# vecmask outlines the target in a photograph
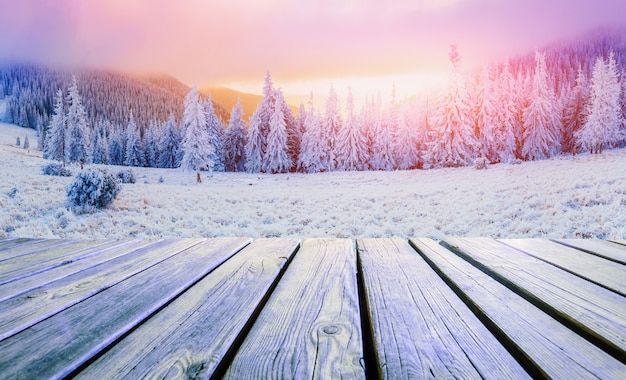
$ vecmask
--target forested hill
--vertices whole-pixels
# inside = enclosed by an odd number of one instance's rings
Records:
[[[545,56],[548,74],[555,86],[555,91],[560,92],[562,88],[575,83],[580,68],[587,79],[591,77],[593,67],[598,57],[608,58],[612,52],[620,72],[626,70],[626,31],[599,29],[579,37],[554,43],[546,46],[540,50]],[[532,73],[535,69],[535,52],[528,53],[510,60],[511,71],[519,74]]]
[[[168,75],[135,77],[130,75],[110,71],[91,69],[82,69],[71,72],[67,70],[56,69],[40,65],[24,64],[0,64],[0,97],[8,97],[6,117],[8,121],[24,127],[36,128],[48,126],[53,110],[53,98],[59,88],[65,93],[70,84],[72,73],[76,76],[80,92],[90,125],[94,125],[104,122],[113,126],[122,127],[129,123],[131,109],[136,123],[142,130],[149,126],[151,122],[161,122],[167,120],[171,112],[179,122],[182,116],[184,96],[191,88]],[[214,102],[213,106],[217,115],[227,124],[230,112],[220,104]]]

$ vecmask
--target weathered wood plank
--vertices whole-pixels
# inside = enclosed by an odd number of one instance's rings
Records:
[[[626,357],[626,298],[545,262],[530,256],[495,240],[486,238],[458,239],[451,238],[444,241],[448,244],[456,248],[469,260],[473,260],[518,293],[580,333],[588,335],[605,349],[610,351],[617,357]]]
[[[462,294],[465,300],[489,327],[514,353],[533,377],[565,378],[572,379],[603,378],[621,378],[626,371],[626,366],[579,335],[566,327],[487,274],[459,256],[429,239],[411,239],[411,243],[420,251],[422,255],[434,265],[447,283],[454,287],[457,294]],[[455,239],[455,243],[460,243],[459,239]]]
[[[327,239],[306,239],[245,339],[224,377],[238,379],[277,379],[340,378],[344,379],[363,378],[365,374],[361,364],[362,348],[356,268],[356,257],[351,240]]]
[[[58,248],[79,242],[80,241],[74,240],[46,239],[25,239],[17,244],[9,246],[4,249],[0,250],[0,265],[3,265],[6,260],[39,252],[49,250],[52,248]]]
[[[626,265],[626,246],[622,245],[617,242],[613,242],[600,240],[574,239],[554,239],[556,242],[600,256],[613,261]]]
[[[22,238],[6,238],[4,239],[0,239],[0,258],[2,258],[2,251],[4,251],[10,248],[15,247],[19,245],[26,244],[30,244],[38,241],[42,241],[44,239]]]
[[[214,374],[217,367],[223,360],[266,297],[298,247],[299,239],[259,239],[220,266],[162,310],[127,336],[79,374],[78,378],[92,379],[101,378],[208,378]]]
[[[39,271],[14,281],[8,282],[0,285],[0,302],[35,288],[43,286],[56,280],[60,279],[115,258],[122,256],[142,247],[154,242],[154,240],[137,239],[117,241],[113,244],[102,247],[76,259],[61,263],[44,271]]]
[[[544,239],[502,239],[501,242],[518,249],[534,257],[551,264],[585,279],[615,292],[622,296],[626,296],[626,268],[624,265],[569,247]]]
[[[124,280],[200,242],[200,239],[177,239],[157,242],[114,259],[86,269],[48,284],[43,285],[16,296],[0,302],[0,340],[4,339],[21,331],[35,324]]]
[[[92,254],[96,254],[100,250],[120,243],[114,240],[107,241],[87,241],[69,242],[63,245],[62,241],[55,241],[55,245],[45,249],[40,249],[36,252],[32,252],[28,254],[8,259],[0,263],[0,285],[4,284],[66,264],[76,260],[87,257]]]
[[[358,251],[367,302],[373,329],[372,333],[377,356],[379,377],[387,379],[428,378],[473,378],[498,379],[531,378],[526,372],[471,311],[408,243],[402,239],[365,239],[357,241]]]
[[[250,239],[240,238],[225,238],[221,239],[207,239],[87,299],[0,342],[0,372],[6,378],[58,378],[70,375],[103,350],[119,339],[201,279],[248,243]]]

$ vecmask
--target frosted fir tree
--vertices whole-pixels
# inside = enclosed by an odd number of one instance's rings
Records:
[[[156,121],[152,120],[149,124],[149,126],[144,132],[142,143],[143,154],[144,160],[144,166],[149,167],[157,167],[159,158],[158,145],[159,126]]]
[[[589,84],[583,70],[579,67],[575,85],[567,95],[564,107],[562,120],[563,126],[563,136],[562,151],[569,153],[576,153],[576,140],[575,135],[581,128],[585,119],[585,108],[589,94]]]
[[[223,137],[223,126],[221,122],[218,118],[214,110],[212,98],[209,98],[205,104],[205,110],[207,117],[207,133],[209,137],[209,144],[213,146],[213,153],[209,154],[209,158],[213,163],[213,171],[224,172],[224,151],[222,143]]]
[[[67,127],[65,141],[66,141],[65,158],[68,163],[80,163],[82,165],[89,162],[90,158],[88,152],[88,135],[87,115],[82,102],[78,89],[77,81],[75,76],[73,76],[71,85],[68,91],[67,101],[69,105],[66,117],[66,123]]]
[[[418,119],[419,115],[416,111],[412,113],[410,109],[404,108],[402,113],[400,111],[395,121],[398,125],[394,135],[395,139],[394,147],[395,167],[400,170],[408,170],[420,167],[419,130],[421,124]]]
[[[225,170],[233,172],[241,172],[245,171],[245,150],[247,134],[246,127],[243,120],[243,112],[240,100],[238,97],[237,103],[232,110],[228,126],[224,134],[223,139]]]
[[[255,112],[252,116],[246,138],[246,144],[244,148],[245,158],[245,168],[248,173],[257,173],[261,171],[263,161],[265,153],[264,149],[265,145],[265,139],[261,134],[261,119],[259,112]]]
[[[391,170],[395,167],[395,163],[393,151],[393,136],[396,132],[398,127],[398,109],[395,98],[395,84],[392,91],[391,101],[389,108],[385,111],[382,110],[382,98],[379,92],[374,107],[371,132],[372,152],[370,163],[370,167],[374,170]]]
[[[551,157],[559,153],[561,149],[560,136],[561,124],[559,114],[555,106],[556,100],[553,92],[550,88],[548,82],[548,74],[544,55],[536,51],[535,59],[536,63],[535,71],[529,95],[529,104],[523,109],[523,133],[522,156],[528,160],[542,159]]]
[[[325,112],[321,124],[322,131],[321,136],[322,139],[321,144],[327,147],[326,153],[322,160],[323,165],[326,166],[329,171],[335,170],[337,166],[336,157],[336,141],[343,124],[338,96],[332,85],[331,86],[325,106]]]
[[[30,143],[27,135],[26,134],[24,138],[23,149],[29,149],[30,147]]]
[[[602,58],[598,58],[594,66],[591,80],[589,100],[586,113],[586,118],[580,130],[575,133],[577,144],[584,150],[588,150],[592,153],[602,153],[604,146],[612,147],[623,141],[625,136],[622,127],[624,121],[620,104],[621,88],[617,66],[612,52],[607,63]]]
[[[58,89],[55,99],[54,113],[47,131],[44,147],[43,157],[47,159],[61,161],[62,161],[65,166],[65,150],[66,122],[63,104],[63,94],[60,88]]]
[[[158,145],[159,152],[158,159],[159,159],[158,166],[162,168],[175,168],[179,166],[182,159],[182,137],[181,132],[174,118],[173,113],[170,113],[169,118],[162,130],[162,133]]]
[[[214,146],[209,143],[209,137],[207,131],[207,119],[204,107],[201,102],[195,85],[186,96],[184,103],[185,108],[183,116],[183,127],[185,130],[185,136],[182,145],[184,153],[180,166],[185,170],[191,170],[196,171],[197,182],[201,182],[200,170],[208,169],[212,170],[214,163],[209,157],[215,153]]]
[[[271,79],[271,75],[267,71],[263,92],[263,97],[251,118],[247,136],[247,140],[245,150],[246,161],[245,165],[248,172],[260,172],[266,164],[266,152],[267,138],[270,128],[270,119],[275,110],[275,93]]]
[[[436,137],[431,148],[432,156],[435,166],[454,167],[471,165],[476,155],[477,143],[473,124],[472,111],[470,100],[461,71],[461,58],[455,45],[451,45],[451,51],[449,57],[451,64],[451,73],[447,91],[439,105]]]
[[[321,119],[319,113],[313,106],[313,97],[312,93],[309,102],[309,109],[304,112],[306,116],[304,122],[304,131],[302,137],[300,149],[300,154],[298,158],[298,168],[304,172],[311,173],[321,172],[329,169],[325,161],[327,153],[328,146],[323,145],[322,131],[321,126]]]
[[[497,117],[498,133],[499,137],[496,142],[497,161],[508,163],[512,162],[516,157],[517,144],[515,135],[515,131],[520,129],[518,115],[519,113],[517,109],[518,95],[515,84],[516,83],[511,73],[508,59],[504,65],[494,89],[497,94],[498,104],[496,109],[497,113]]]
[[[361,130],[362,122],[359,117],[355,114],[354,107],[354,101],[351,90],[349,88],[346,106],[346,119],[339,133],[338,139],[336,141],[336,149],[337,169],[346,171],[365,170],[367,163],[367,147],[364,135]]]
[[[280,106],[283,114],[286,126],[287,140],[287,151],[290,156],[290,160],[294,166],[297,162],[300,148],[300,142],[302,137],[298,122],[294,116],[290,106],[286,102],[280,89],[276,89],[274,94],[275,100],[275,108]]]
[[[108,145],[107,138],[106,134],[107,126],[106,122],[100,121],[96,129],[93,134],[94,138],[94,141],[92,145],[91,157],[94,164],[108,164]]]
[[[121,134],[117,129],[109,135],[108,156],[108,165],[124,165],[125,159],[125,148]]]
[[[498,152],[499,143],[502,138],[498,112],[499,105],[498,104],[496,84],[493,78],[492,70],[485,65],[480,74],[477,86],[477,90],[476,99],[477,103],[476,118],[476,127],[478,135],[480,154],[489,161],[493,162],[501,160]]]
[[[143,151],[140,134],[138,127],[135,122],[132,111],[131,111],[128,125],[126,129],[125,161],[124,164],[128,166],[135,166],[139,167],[144,165],[144,158]]]
[[[270,129],[267,138],[267,149],[264,161],[263,171],[270,173],[283,173],[289,171],[293,164],[291,156],[289,155],[288,144],[287,125],[283,109],[280,105],[282,101],[282,94],[277,92],[276,106],[270,120]]]

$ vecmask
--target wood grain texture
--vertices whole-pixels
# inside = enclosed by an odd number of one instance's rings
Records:
[[[150,244],[155,240],[136,239],[131,240],[122,240],[90,252],[86,255],[76,259],[66,261],[45,270],[40,270],[28,275],[23,276],[16,280],[0,285],[0,302],[35,288],[40,287],[62,278],[115,258],[129,253],[143,246]]]
[[[362,345],[356,272],[356,257],[351,240],[329,239],[306,239],[302,245],[238,351],[224,377],[235,379],[321,379],[338,378],[347,379],[364,378],[364,370],[361,364],[362,354]]]
[[[14,281],[24,277],[30,275],[45,271],[88,256],[101,249],[119,243],[116,241],[89,241],[69,242],[65,243],[52,240],[55,243],[48,246],[39,247],[36,251],[10,258],[0,262],[0,285]]]
[[[213,375],[218,365],[225,357],[266,296],[299,245],[299,239],[261,239],[255,241],[216,269],[166,307],[135,330],[78,375],[78,378],[92,379],[101,378],[131,379],[146,378],[207,378]]]
[[[43,239],[22,239],[25,241],[20,241],[19,243],[0,250],[0,264],[7,260],[14,258],[48,250],[52,248],[61,247],[80,242],[76,240]]]
[[[575,379],[586,379],[590,378],[615,379],[622,377],[626,370],[626,366],[591,343],[561,324],[527,301],[467,261],[430,239],[411,239],[412,244],[430,261],[435,265],[448,282],[472,302],[475,311],[499,328],[497,334],[507,341],[511,348],[524,354],[528,361],[526,365],[537,372],[533,376],[546,376],[552,378]],[[456,243],[475,239],[454,239]]]
[[[205,239],[204,240],[157,264],[49,318],[0,342],[0,372],[6,378],[58,378],[67,376],[138,325],[201,279],[248,243],[250,239],[240,238]]]
[[[7,238],[3,239],[0,239],[0,260],[3,256],[3,251],[6,251],[7,249],[15,247],[19,245],[30,244],[40,241],[47,240],[47,239],[20,238],[19,238]]]
[[[626,245],[626,241],[622,244],[615,242],[601,240],[573,239],[553,239],[557,242],[574,248],[580,249],[604,258],[626,265]]]
[[[517,291],[570,323],[576,328],[589,334],[604,344],[626,354],[626,301],[624,297],[522,252],[492,239],[483,238],[463,239],[445,239],[445,242],[458,248],[467,256],[483,265],[496,276],[513,286]]]
[[[47,284],[40,286],[18,295],[0,302],[0,340],[4,339],[21,331],[33,325],[122,281],[200,242],[200,239],[179,239],[159,241],[109,261],[104,262]]]
[[[547,240],[541,239],[502,239],[501,242],[518,249],[534,257],[551,264],[585,279],[615,292],[622,296],[626,296],[626,266],[588,253]]]
[[[404,239],[365,239],[356,241],[364,280],[365,290],[373,327],[373,335],[377,353],[379,376],[384,379],[433,378],[452,378],[521,379],[530,377],[517,362],[461,300]]]

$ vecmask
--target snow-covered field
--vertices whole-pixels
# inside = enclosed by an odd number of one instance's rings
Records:
[[[608,239],[626,239],[626,150],[607,151],[602,155],[593,156],[585,155],[511,165],[494,165],[485,170],[470,168],[388,172],[338,172],[309,175],[301,174],[265,175],[238,173],[205,173],[202,184],[195,183],[195,174],[173,169],[134,168],[137,184],[124,184],[121,192],[110,208],[91,214],[76,215],[67,209],[65,186],[72,179],[41,175],[41,166],[46,162],[36,150],[25,150],[15,146],[16,137],[28,134],[31,147],[37,147],[34,131],[0,123],[0,237],[118,238],[136,236],[193,237],[233,236],[266,237],[412,237],[485,236],[505,238],[522,237],[592,237]],[[118,172],[122,167],[109,167],[113,171]]]

